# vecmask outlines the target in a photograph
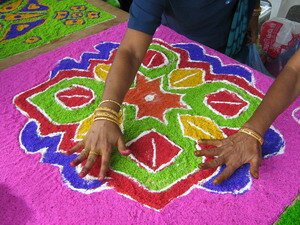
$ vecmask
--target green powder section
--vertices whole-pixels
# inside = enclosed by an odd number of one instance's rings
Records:
[[[116,17],[115,16],[96,7],[88,3],[84,0],[12,0],[0,5],[0,59],[4,59],[8,57],[40,46],[68,35],[72,33],[93,25],[107,21]]]
[[[287,208],[285,212],[281,215],[280,219],[276,222],[276,225],[295,225],[300,224],[300,200],[297,200],[294,205],[291,206]]]
[[[99,93],[102,93],[104,84],[93,79],[83,78],[74,78],[70,79],[65,79],[58,83],[53,86],[51,86],[45,91],[33,96],[30,101],[37,106],[39,110],[47,115],[54,123],[61,124],[70,124],[79,122],[86,118],[90,116],[100,103],[100,98]],[[72,108],[68,107],[68,102],[73,101],[80,101],[80,99],[76,98],[76,95],[72,95],[72,92],[64,94],[62,92],[61,90],[72,90],[73,87],[83,87],[91,96],[91,101],[84,104],[84,107],[76,107]],[[61,96],[62,100],[58,100],[60,96]],[[59,93],[62,93],[61,95]],[[47,101],[44,100],[47,99]]]

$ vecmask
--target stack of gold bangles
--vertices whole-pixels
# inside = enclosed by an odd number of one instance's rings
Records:
[[[106,120],[114,123],[118,125],[119,127],[122,122],[121,104],[113,100],[105,100],[100,103],[100,105],[101,106],[97,108],[94,113],[93,118],[94,121],[102,120]],[[118,112],[108,107],[102,107],[101,104],[105,103],[106,102],[110,102],[115,104],[119,106],[120,107],[120,111]]]
[[[262,145],[264,141],[260,134],[259,134],[251,129],[247,128],[243,127],[245,128],[242,128],[238,131],[246,134],[247,134],[254,138]]]

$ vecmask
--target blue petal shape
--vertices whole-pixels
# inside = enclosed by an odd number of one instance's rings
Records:
[[[95,59],[108,60],[112,51],[118,48],[119,44],[113,43],[102,43],[94,47],[100,52],[96,53],[84,53],[82,54],[80,62],[76,62],[75,60],[70,58],[66,58],[60,61],[58,65],[52,70],[50,77],[50,79],[54,78],[58,73],[61,70],[65,70],[78,69],[85,70],[89,67],[90,63],[89,60],[91,59]]]
[[[80,189],[93,189],[98,187],[103,184],[98,180],[89,180],[81,179],[76,172],[75,168],[74,168],[69,165],[72,160],[76,157],[75,155],[69,156],[65,154],[58,152],[57,151],[62,135],[60,134],[53,136],[42,136],[39,134],[38,127],[36,121],[29,121],[24,127],[21,133],[21,143],[27,151],[35,153],[40,151],[43,149],[47,149],[43,156],[42,162],[51,164],[56,165],[62,166],[62,174],[66,182],[70,184],[73,188]]]
[[[175,44],[174,47],[182,48],[188,52],[191,60],[209,62],[212,66],[213,72],[216,74],[227,74],[230,76],[234,75],[239,76],[246,79],[247,81],[252,82],[253,77],[252,73],[241,66],[237,65],[222,65],[219,59],[218,58],[207,55],[205,55],[203,51],[205,51],[199,45],[193,44],[189,43],[191,44]]]
[[[262,146],[262,153],[263,157],[268,157],[274,155],[275,155],[283,148],[285,144],[283,139],[279,132],[274,129],[272,127],[268,129],[264,136],[264,142]]]
[[[41,11],[43,11],[48,10],[49,8],[49,7],[45,5],[39,4],[37,0],[29,0],[28,4],[20,11],[23,12],[21,11],[26,12]],[[32,5],[36,6],[32,8],[33,7],[29,7]]]
[[[235,172],[231,177],[220,184],[219,185],[215,185],[212,183],[216,176],[217,176],[224,170],[225,166],[222,166],[220,170],[217,175],[214,176],[206,182],[203,186],[203,187],[209,191],[211,191],[221,193],[226,193],[241,194],[247,191],[246,187],[251,181],[249,170],[250,168],[249,164],[245,164],[237,170]]]

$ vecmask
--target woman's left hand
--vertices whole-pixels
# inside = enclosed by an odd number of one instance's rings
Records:
[[[214,168],[224,164],[227,166],[222,173],[218,176],[217,176],[213,182],[215,184],[219,184],[230,177],[235,171],[244,164],[250,163],[250,172],[253,178],[258,179],[259,175],[259,167],[262,159],[261,146],[257,140],[250,136],[244,133],[239,132],[225,139],[221,140],[201,140],[197,143],[201,144],[210,145],[216,146],[216,148],[200,150],[195,152],[195,155],[199,157],[204,156],[217,156],[214,160],[207,162],[199,164],[199,169],[205,169]]]

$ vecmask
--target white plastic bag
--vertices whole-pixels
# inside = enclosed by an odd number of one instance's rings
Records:
[[[275,18],[269,20],[262,25],[260,35],[260,43],[263,51],[273,58],[277,57],[284,52],[289,48],[293,47],[295,45],[296,41],[300,39],[300,23],[288,20],[284,18]]]

